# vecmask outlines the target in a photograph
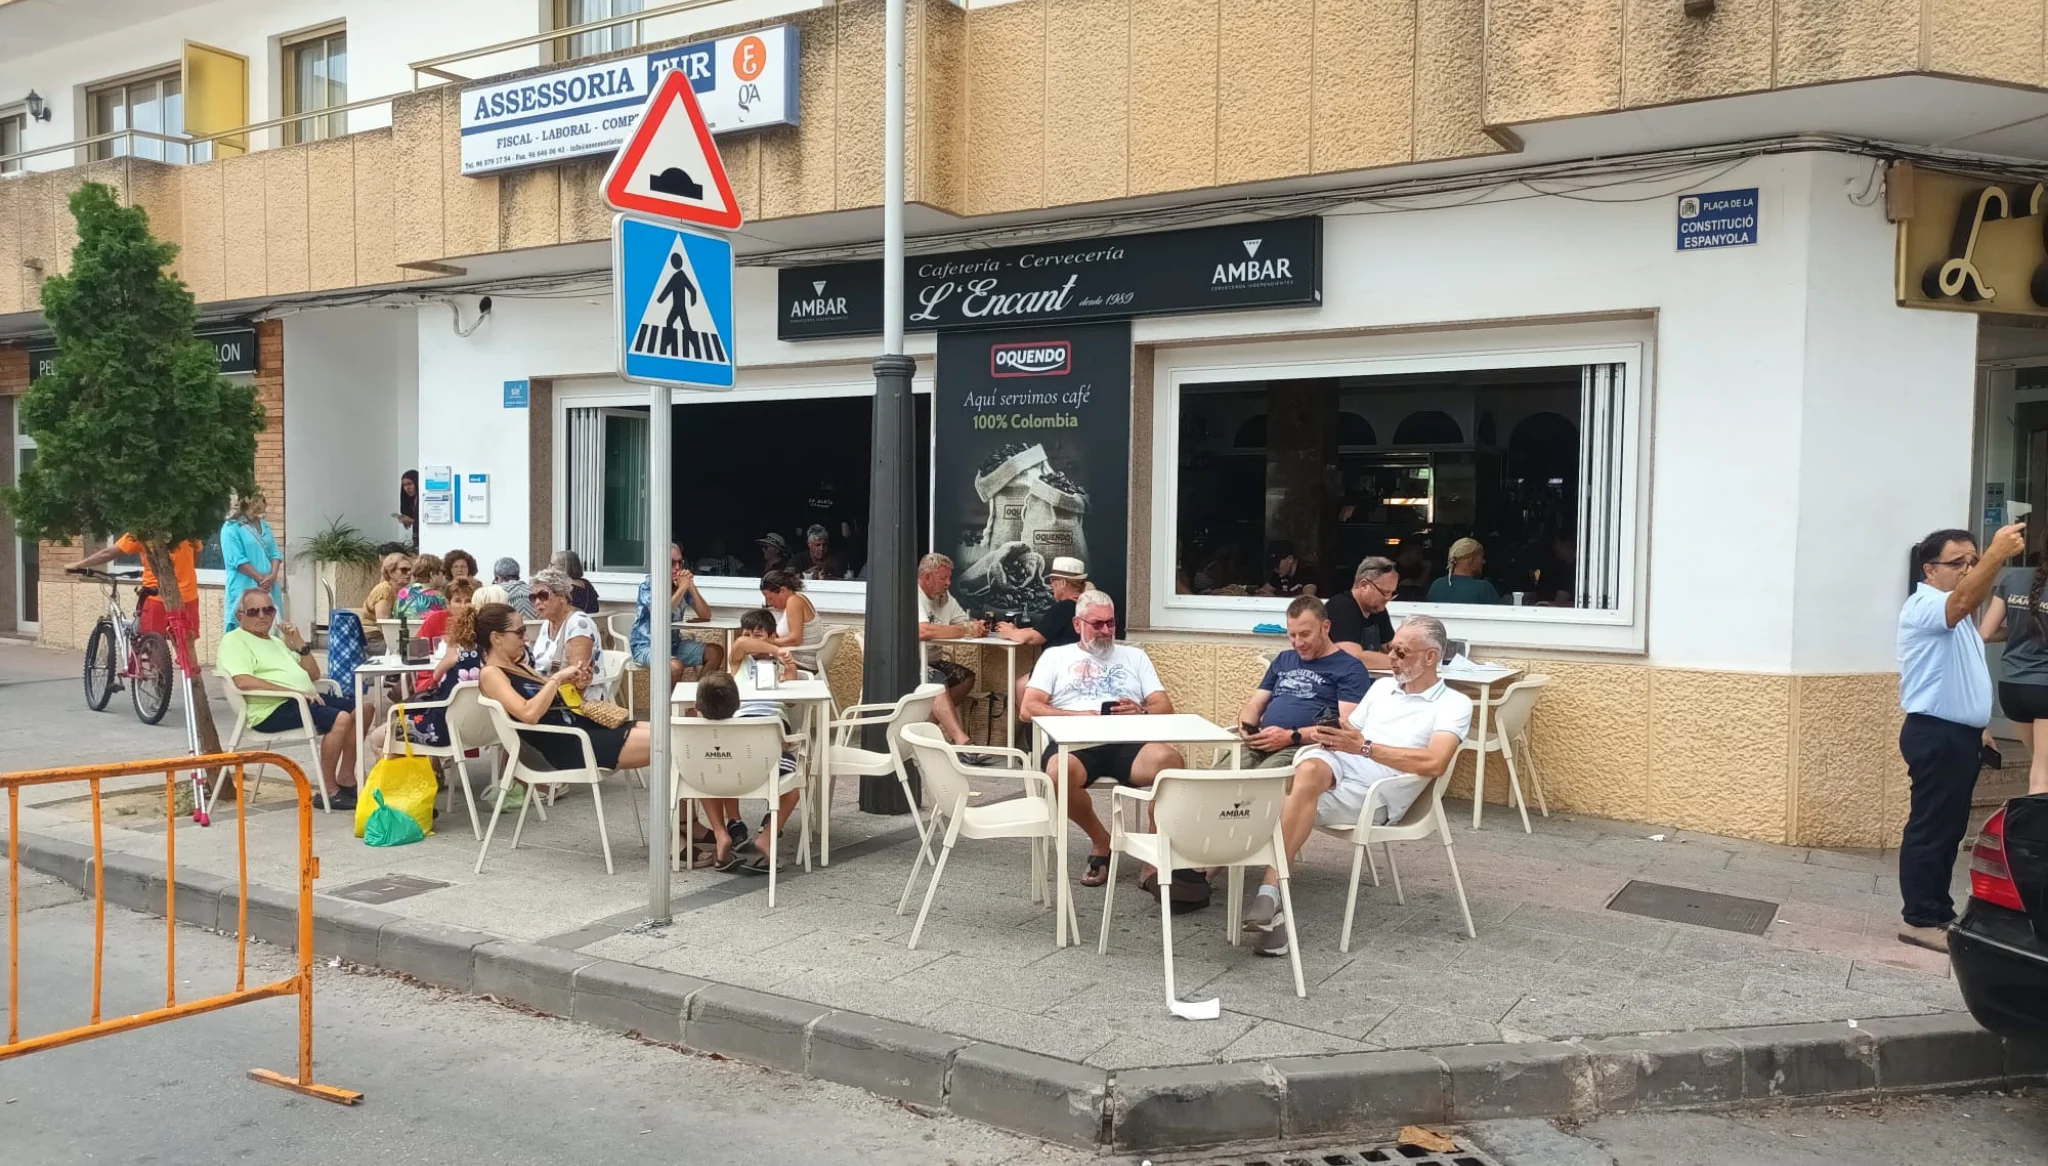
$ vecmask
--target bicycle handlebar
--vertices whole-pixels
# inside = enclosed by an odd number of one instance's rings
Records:
[[[88,568],[66,567],[66,573],[107,582],[132,581],[141,579],[141,572],[115,574]]]

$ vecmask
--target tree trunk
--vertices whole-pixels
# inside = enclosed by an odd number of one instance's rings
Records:
[[[173,651],[181,671],[190,660],[192,701],[186,715],[193,719],[201,752],[210,754],[222,752],[221,742],[203,678],[197,663],[198,611],[190,612],[190,633],[183,637],[173,637]],[[144,547],[153,573],[159,582],[160,596],[167,612],[175,614],[186,610],[170,555],[162,541],[145,539]]]

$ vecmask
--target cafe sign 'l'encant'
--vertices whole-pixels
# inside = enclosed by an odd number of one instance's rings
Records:
[[[914,257],[906,260],[906,328],[927,331],[1320,304],[1321,220],[1297,218],[1216,227]],[[778,274],[778,337],[785,340],[874,334],[881,332],[881,263],[865,262],[782,269]]]

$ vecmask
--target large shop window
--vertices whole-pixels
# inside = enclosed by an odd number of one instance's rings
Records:
[[[769,535],[779,536],[790,554],[777,565],[803,569],[812,566],[808,535],[815,527],[828,532],[818,578],[857,582],[867,577],[872,395],[799,396],[775,392],[750,399],[715,398],[676,404],[672,409],[672,529],[697,574],[709,577],[757,578],[770,563]],[[571,407],[567,408],[567,541],[592,569],[637,577],[647,572],[647,407]],[[918,482],[930,481],[931,397],[923,392],[914,396]],[[918,540],[922,551],[930,528],[928,490],[919,491]]]
[[[1263,376],[1259,379],[1190,379],[1179,384],[1173,535],[1174,573],[1168,605],[1197,610],[1262,609],[1307,589],[1326,598],[1347,588],[1361,559],[1383,556],[1398,565],[1397,615],[1410,604],[1441,615],[1535,620],[1586,619],[1612,622],[1627,603],[1633,462],[1628,449],[1637,425],[1626,363],[1601,362],[1332,375]],[[1473,557],[1467,539],[1484,549]]]

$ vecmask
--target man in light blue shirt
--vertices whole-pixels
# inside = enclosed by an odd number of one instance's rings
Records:
[[[1950,890],[1954,861],[1966,831],[1980,760],[1981,735],[1993,712],[1991,685],[1975,614],[1990,595],[2003,564],[2025,551],[2024,522],[2000,528],[1980,560],[1974,539],[1966,530],[1937,530],[1917,544],[1911,557],[1917,583],[1901,609],[1897,637],[1901,674],[1901,704],[1906,715],[1899,742],[1910,776],[1910,810],[1898,856],[1903,924],[1897,935],[1902,942],[1946,953],[1948,926],[1955,918]]]
[[[711,609],[694,586],[694,574],[684,567],[686,560],[680,545],[671,544],[671,650],[669,664],[671,684],[680,681],[685,666],[717,671],[725,664],[723,646],[682,636],[684,622],[707,622],[711,617]],[[647,668],[651,655],[651,634],[652,577],[647,577],[639,585],[636,601],[636,616],[629,635],[629,653],[634,663]]]

